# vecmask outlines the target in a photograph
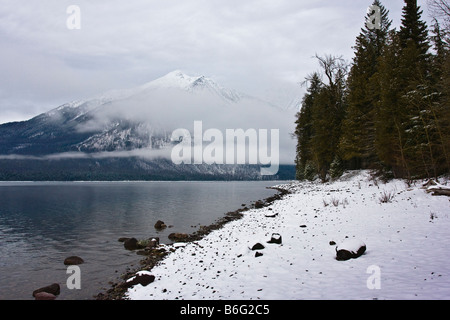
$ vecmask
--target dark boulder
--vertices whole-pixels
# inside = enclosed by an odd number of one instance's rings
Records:
[[[59,295],[60,293],[60,285],[57,283],[55,283],[48,286],[44,287],[43,287],[32,292],[33,297],[36,297],[36,294],[44,292],[47,293],[51,294],[55,296]]]
[[[77,256],[72,256],[70,257],[69,257],[64,260],[64,264],[67,265],[77,265],[85,263],[83,262],[85,261],[81,258]]]
[[[120,287],[125,288],[130,288],[134,286],[139,284],[143,286],[146,286],[151,283],[154,282],[155,278],[155,276],[154,275],[142,274],[138,274],[126,282],[120,285]]]
[[[125,249],[130,250],[136,250],[138,247],[138,240],[135,238],[128,238],[123,242],[124,244]]]
[[[250,249],[253,251],[257,250],[261,250],[265,248],[261,243],[257,243]]]
[[[269,241],[266,243],[273,244],[281,244],[282,242],[282,238],[280,234],[276,233],[275,233],[273,234],[272,235],[270,241]]]
[[[154,226],[155,229],[160,230],[167,228],[167,226],[163,221],[159,220],[158,220]]]
[[[175,241],[186,241],[189,237],[189,235],[184,233],[171,233],[168,237],[170,240]]]
[[[355,259],[361,256],[365,253],[366,249],[366,245],[362,241],[355,239],[348,239],[343,242],[336,247],[336,259],[339,261],[345,261],[351,259]]]

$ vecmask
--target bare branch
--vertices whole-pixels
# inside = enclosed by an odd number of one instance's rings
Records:
[[[438,18],[443,19],[444,22],[448,31],[450,31],[450,1],[448,0],[429,0],[427,1],[429,9],[433,17],[434,18]]]

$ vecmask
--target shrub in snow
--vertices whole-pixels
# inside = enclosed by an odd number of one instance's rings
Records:
[[[384,191],[381,195],[379,199],[380,203],[391,203],[395,196],[395,194],[392,190],[392,192],[388,192]]]
[[[306,164],[303,176],[304,176],[305,179],[312,181],[316,178],[317,174],[317,170],[315,166],[312,162],[308,161]]]
[[[330,168],[329,173],[331,177],[333,180],[337,179],[343,175],[344,171],[344,167],[340,157],[336,156],[332,163],[330,164]]]
[[[337,207],[339,205],[340,201],[339,199],[333,197],[331,200],[331,202],[333,205],[333,206]]]
[[[339,261],[344,261],[357,258],[364,254],[365,250],[366,252],[366,247],[365,243],[359,240],[355,239],[347,239],[336,247],[336,259]]]

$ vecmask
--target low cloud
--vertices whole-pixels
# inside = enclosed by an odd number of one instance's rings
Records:
[[[142,149],[134,149],[136,150],[124,151],[100,152],[95,153],[73,152],[69,152],[53,154],[42,156],[34,156],[13,154],[9,155],[0,155],[0,160],[28,160],[47,161],[52,160],[56,161],[60,160],[77,159],[97,159],[120,158],[127,158],[134,157],[141,158],[147,160],[151,160],[159,158],[165,158],[170,159],[171,151],[170,149],[160,149],[156,150]]]
[[[280,136],[280,152],[283,163],[293,164],[295,156],[295,142],[291,136],[295,129],[295,109],[282,110],[264,101],[244,95],[237,101],[224,100],[214,92],[204,89],[197,89],[193,92],[178,88],[153,89],[146,89],[131,96],[96,107],[89,113],[90,120],[79,125],[77,129],[81,132],[103,132],[108,130],[120,121],[127,121],[142,124],[138,129],[143,131],[148,130],[147,134],[170,136],[175,129],[186,129],[193,134],[195,121],[201,121],[205,132],[209,129],[219,130],[225,135],[226,130],[231,129],[279,130]]]

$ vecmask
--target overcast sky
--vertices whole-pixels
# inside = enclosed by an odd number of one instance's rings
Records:
[[[281,104],[287,103],[295,94],[301,97],[303,90],[299,85],[309,73],[319,69],[313,56],[317,53],[341,55],[351,62],[355,39],[363,25],[367,9],[373,0],[313,0],[126,0],[45,0],[0,0],[0,123],[25,120],[70,101],[90,97],[111,89],[131,88],[148,82],[177,69],[191,75],[206,75],[222,85]],[[80,7],[81,29],[70,30],[67,26],[69,15],[66,10],[71,4]],[[397,28],[400,23],[403,0],[384,1]],[[429,21],[426,0],[419,0],[425,19]]]

